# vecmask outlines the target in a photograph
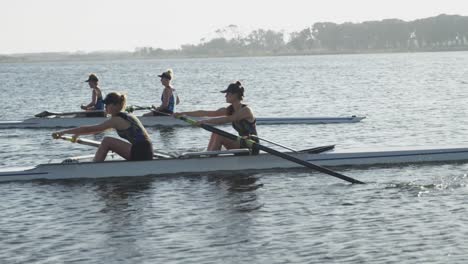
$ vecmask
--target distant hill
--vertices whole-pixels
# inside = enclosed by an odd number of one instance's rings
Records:
[[[297,32],[287,33],[261,29],[254,30],[244,37],[239,31],[236,25],[230,25],[226,28],[217,30],[218,36],[208,40],[202,39],[199,44],[186,44],[177,49],[166,50],[153,47],[137,47],[134,52],[44,53],[0,55],[0,62],[56,61],[86,60],[125,59],[201,57],[256,56],[302,55],[352,53],[397,52],[468,50],[468,16],[442,14],[437,16],[407,22],[399,19],[387,19],[379,21],[368,21],[360,23],[346,23],[338,24],[330,22],[318,22]]]

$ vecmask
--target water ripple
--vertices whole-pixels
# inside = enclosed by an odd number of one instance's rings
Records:
[[[464,263],[468,256],[466,242],[468,237],[466,199],[468,165],[462,163],[400,166],[336,168],[338,172],[365,181],[366,185],[351,185],[334,178],[306,169],[255,172],[245,171],[221,175],[215,173],[152,177],[93,180],[15,182],[0,184],[2,199],[0,206],[0,259],[6,263],[202,263],[353,263]],[[100,73],[104,93],[115,90],[127,92],[131,104],[148,105],[157,102],[161,89],[156,75],[167,68],[174,68],[177,78],[173,81],[182,100],[180,111],[224,106],[224,98],[217,92],[231,81],[240,79],[246,86],[246,100],[258,116],[309,116],[366,115],[367,119],[357,124],[258,126],[260,134],[297,149],[338,143],[337,149],[360,147],[455,145],[467,144],[466,133],[468,129],[465,79],[468,52],[443,53],[381,54],[326,56],[202,59],[11,64],[0,64],[0,102],[4,107],[0,120],[21,120],[44,110],[71,111],[89,100],[89,88],[81,81],[90,72]],[[26,166],[95,152],[91,147],[52,140],[48,129],[31,130],[0,130],[0,166]],[[173,151],[204,149],[210,135],[199,128],[175,128],[150,128],[149,132],[157,148]],[[100,140],[111,132],[89,138]]]

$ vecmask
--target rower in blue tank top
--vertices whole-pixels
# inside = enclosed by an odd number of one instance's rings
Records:
[[[238,132],[239,136],[253,140],[258,143],[259,141],[257,136],[256,123],[256,119],[251,109],[248,105],[242,103],[244,96],[244,88],[241,83],[239,81],[230,84],[227,89],[220,91],[225,94],[226,102],[230,104],[228,107],[224,107],[214,111],[207,111],[203,110],[175,113],[176,116],[184,115],[198,117],[214,117],[209,119],[205,119],[197,122],[199,124],[222,124],[231,122],[234,129]],[[214,133],[211,136],[207,149],[209,151],[221,150],[221,148],[231,149],[248,148],[248,146],[242,140],[241,142],[229,139]],[[259,149],[250,149],[251,153],[255,155],[259,153]]]
[[[172,89],[172,94],[170,95],[168,103],[166,108],[164,108],[160,111],[162,112],[170,114],[172,114],[175,112],[176,108],[176,103],[178,99],[178,97],[175,89]],[[166,100],[164,92],[163,93],[161,96],[161,101],[164,106],[165,99]]]
[[[81,105],[81,109],[88,111],[93,110],[99,110],[104,111],[104,102],[102,92],[98,85],[99,80],[97,76],[94,74],[90,74],[88,78],[85,82],[88,82],[89,87],[93,90],[91,102],[87,105]]]
[[[180,100],[175,89],[172,86],[171,82],[173,79],[173,71],[170,69],[157,76],[161,78],[161,84],[165,87],[161,96],[161,104],[157,107],[153,106],[154,110],[148,113],[145,113],[144,116],[163,116],[169,114],[173,114],[176,110],[176,105],[180,103]]]

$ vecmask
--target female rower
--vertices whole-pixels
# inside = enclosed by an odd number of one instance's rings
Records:
[[[99,110],[104,111],[104,105],[102,93],[99,87],[98,86],[99,79],[98,78],[95,74],[90,74],[88,78],[85,82],[88,82],[89,87],[93,90],[92,93],[92,98],[91,102],[87,105],[81,105],[81,109],[84,110],[88,111],[93,110]]]
[[[161,78],[161,84],[165,87],[161,96],[161,102],[160,106],[156,107],[153,106],[154,110],[148,113],[144,114],[144,116],[159,116],[163,115],[172,114],[175,112],[176,105],[180,103],[180,100],[177,94],[175,89],[171,86],[171,81],[173,78],[173,71],[170,69],[157,76]]]
[[[119,136],[129,141],[131,143],[112,137],[104,137],[94,157],[95,162],[104,161],[107,155],[108,151],[112,151],[118,154],[127,160],[151,160],[153,156],[153,149],[151,141],[146,130],[138,119],[131,114],[123,112],[126,104],[126,96],[113,92],[106,96],[104,101],[106,112],[111,115],[111,118],[98,125],[87,126],[83,126],[71,129],[56,132],[52,134],[52,138],[58,138],[65,134],[74,134],[75,139],[79,135],[99,133],[112,128],[116,130]]]
[[[198,121],[197,124],[222,124],[231,122],[233,127],[241,137],[250,139],[258,142],[256,127],[256,119],[250,107],[242,103],[244,96],[244,88],[238,80],[236,83],[232,83],[227,87],[228,88],[220,92],[225,93],[226,102],[230,104],[228,107],[224,107],[214,111],[209,111],[201,110],[189,112],[182,112],[174,114],[177,116],[184,115],[198,117],[211,117],[213,118]],[[249,148],[242,140],[241,142],[229,139],[213,133],[211,136],[207,149],[209,151],[220,150],[223,145],[227,149]],[[259,154],[259,149],[250,149],[252,154]]]

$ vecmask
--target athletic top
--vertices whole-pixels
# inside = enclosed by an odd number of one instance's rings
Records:
[[[256,118],[252,123],[245,119],[244,119],[232,122],[232,127],[238,132],[239,136],[245,137],[243,136],[257,135],[256,124]],[[227,109],[227,113],[228,115],[232,115],[234,113],[234,109],[232,105],[230,105]],[[248,105],[242,104],[242,108],[247,106]]]
[[[165,110],[165,112],[174,113],[176,109],[177,94],[176,93],[175,89],[172,89],[172,94],[170,98],[169,97],[169,102],[167,108],[161,110]],[[161,101],[164,102],[164,92],[161,96]]]
[[[104,100],[102,96],[102,93],[97,99],[95,106],[95,110],[103,110],[104,112],[105,107]]]
[[[151,142],[148,135],[146,130],[139,120],[138,118],[131,114],[123,113],[125,112],[121,112],[116,115],[130,122],[130,127],[126,129],[122,130],[117,130],[118,135],[123,138],[129,141],[132,145],[139,142]]]

